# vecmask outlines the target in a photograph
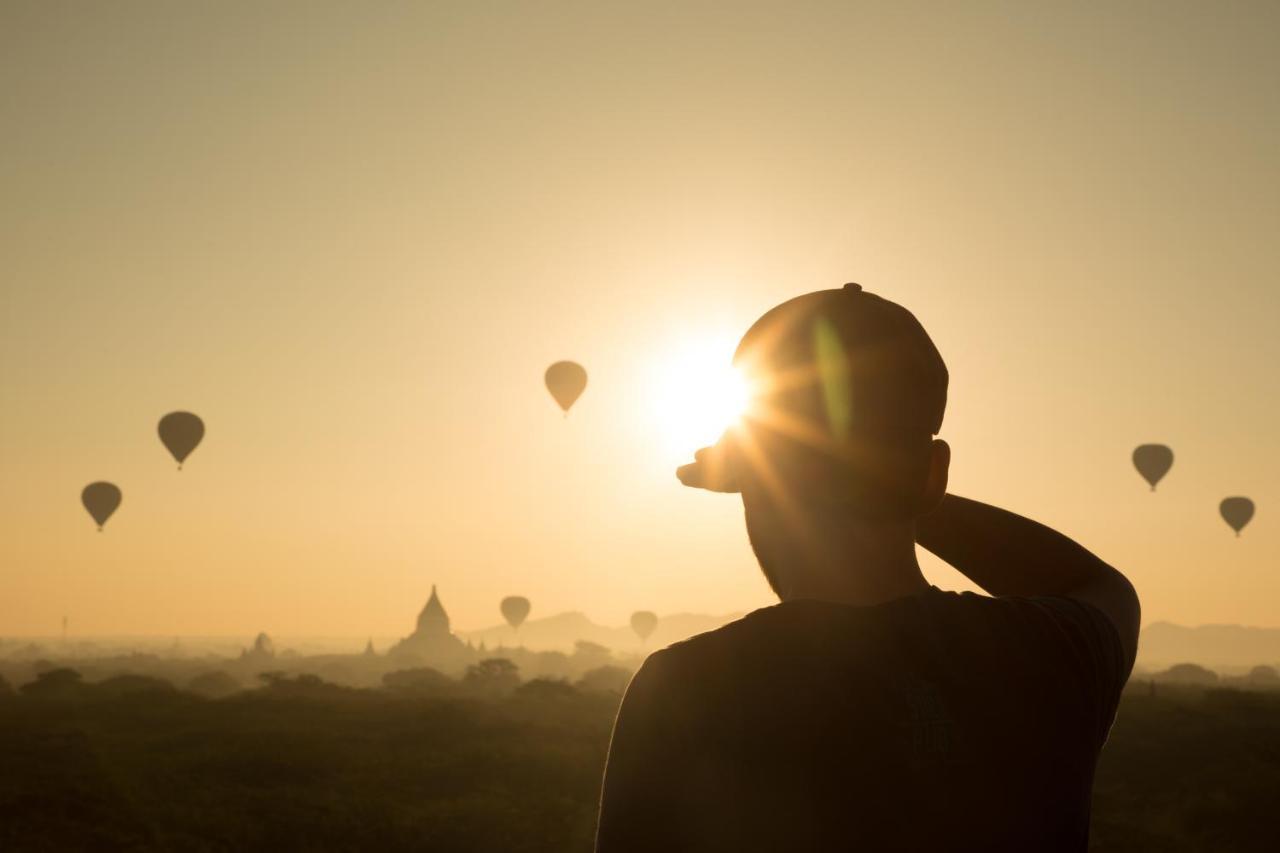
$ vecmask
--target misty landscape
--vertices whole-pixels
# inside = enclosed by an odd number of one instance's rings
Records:
[[[341,652],[339,640],[311,640],[280,649],[265,632],[228,655],[231,639],[186,639],[168,646],[120,640],[9,639],[0,643],[0,850],[191,850],[274,849],[480,851],[591,851],[601,776],[617,703],[645,651],[631,629],[595,625],[579,612],[456,634],[434,589],[411,632],[380,651],[371,640]],[[1280,785],[1280,630],[1219,626],[1190,629],[1164,623],[1150,626],[1097,775],[1091,847],[1119,851],[1272,850],[1274,829],[1269,802]],[[668,644],[733,618],[680,614],[660,618],[651,640]],[[1184,657],[1195,648],[1213,668]]]
[[[853,849],[1057,853],[1227,853],[1280,850],[1280,523],[1279,385],[1280,3],[868,0],[594,3],[0,0],[0,852],[247,851],[486,853],[821,853]]]

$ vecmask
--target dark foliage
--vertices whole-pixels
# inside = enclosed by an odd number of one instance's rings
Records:
[[[24,695],[36,698],[49,699],[71,699],[80,697],[86,693],[81,674],[77,670],[66,668],[55,668],[39,672],[36,680],[23,685],[20,689]]]
[[[187,690],[197,695],[212,699],[221,698],[228,696],[242,689],[241,683],[228,673],[221,670],[212,670],[195,676],[187,683]]]
[[[434,668],[426,667],[418,667],[386,673],[381,680],[387,689],[425,695],[442,695],[456,692],[456,682]]]
[[[1145,685],[1137,685],[1126,695],[1101,761],[1095,783],[1093,818],[1093,849],[1112,851],[1271,851],[1276,849],[1275,792],[1280,790],[1280,694],[1177,686],[1161,684],[1152,695]]]
[[[467,667],[463,682],[464,686],[472,693],[490,698],[495,698],[509,695],[520,683],[518,667],[506,658],[489,658]]]
[[[620,696],[624,691],[632,676],[631,671],[621,667],[610,665],[606,665],[587,671],[576,684],[580,691],[610,693]]]
[[[1153,677],[1155,681],[1187,685],[1197,685],[1206,686],[1214,684],[1219,681],[1218,673],[1193,663],[1177,664],[1162,672],[1156,673]]]
[[[113,698],[160,699],[176,695],[177,690],[171,683],[163,679],[148,676],[129,674],[123,674],[104,680],[93,686],[93,690],[100,696]]]
[[[130,676],[90,685],[68,670],[51,670],[0,705],[0,850],[273,850],[590,851],[601,774],[618,693],[537,679],[509,690],[514,673],[505,665],[480,667],[469,686],[426,671],[409,670],[378,691],[339,687],[314,676],[265,675],[264,686],[214,701]],[[1275,847],[1271,800],[1280,788],[1280,694],[1159,685],[1153,696],[1145,683],[1127,695],[1099,769],[1095,800],[1093,849],[1103,851],[1263,851]],[[603,673],[593,681],[617,683],[617,673]]]
[[[616,698],[582,695],[564,683],[530,682],[504,698],[472,695],[442,698],[398,690],[357,690],[330,685],[313,676],[290,677],[268,672],[263,687],[214,702],[185,692],[164,700],[145,692],[98,689],[72,676],[46,674],[41,687],[0,705],[0,850],[297,850],[568,851],[590,849],[598,790]],[[505,688],[513,670],[497,664],[482,669],[476,689],[488,694],[494,678]]]
[[[534,679],[517,688],[515,692],[520,697],[542,701],[571,700],[577,696],[577,690],[565,680],[553,679]]]

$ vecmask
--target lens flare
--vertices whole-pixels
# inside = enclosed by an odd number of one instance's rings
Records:
[[[674,349],[660,365],[655,377],[652,407],[656,428],[665,450],[673,456],[688,457],[698,448],[714,443],[726,429],[735,424],[745,411],[751,396],[747,380],[731,363],[735,341],[727,339],[691,343]]]

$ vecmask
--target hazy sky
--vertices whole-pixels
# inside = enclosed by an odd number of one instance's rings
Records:
[[[1148,620],[1280,625],[1280,339],[1280,155],[1280,3],[558,3],[0,2],[0,635],[55,634],[65,613],[74,633],[405,634],[434,582],[459,627],[493,624],[502,595],[527,594],[535,617],[572,608],[614,624],[635,609],[724,613],[771,603],[746,544],[737,499],[682,490],[671,472],[696,442],[670,410],[671,384],[707,369],[758,314],[786,297],[853,279],[912,308],[931,331],[953,373],[945,435],[954,445],[953,489],[1059,525],[1132,576]],[[180,474],[156,438],[155,421],[174,408],[202,414],[209,434]],[[592,381],[567,419],[541,387],[543,368],[562,357],[584,363]],[[1178,461],[1154,496],[1131,468],[1128,454],[1141,442],[1170,443]],[[78,503],[81,487],[100,478],[120,484],[125,502],[101,534]],[[1216,514],[1220,498],[1251,495],[1259,514],[1238,540]],[[927,574],[943,587],[962,581],[929,558]]]

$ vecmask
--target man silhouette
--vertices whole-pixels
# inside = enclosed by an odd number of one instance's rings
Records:
[[[597,851],[1085,851],[1093,771],[1136,654],[1140,602],[1125,577],[1069,538],[1019,515],[946,493],[950,448],[935,436],[941,428],[948,374],[940,355],[914,316],[903,307],[850,286],[797,297],[768,312],[746,333],[734,358],[756,391],[742,423],[676,473],[686,485],[741,494],[749,538],[761,568],[781,603],[651,655],[629,685],[614,728],[605,777],[597,839]],[[991,595],[939,591],[923,578],[916,559],[917,544],[940,556]]]

